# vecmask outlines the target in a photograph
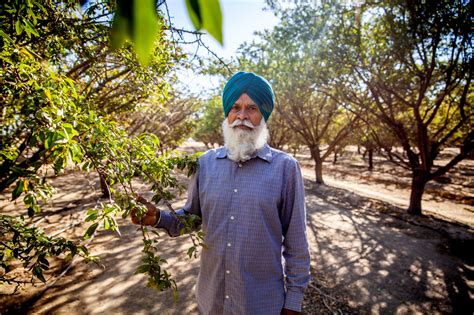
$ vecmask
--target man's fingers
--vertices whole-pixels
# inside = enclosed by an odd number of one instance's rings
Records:
[[[142,215],[141,219],[138,219],[137,214],[138,209],[136,208],[132,209],[130,215],[132,223],[136,224],[145,225],[152,225],[156,222],[158,213],[156,207],[152,206],[151,207],[147,207],[147,212]]]
[[[133,210],[132,208],[130,215],[132,223],[137,224],[139,224],[139,221],[136,215],[136,213],[137,209],[135,207]]]
[[[148,203],[148,202],[145,198],[140,195],[137,195],[136,200],[138,202],[144,204]]]

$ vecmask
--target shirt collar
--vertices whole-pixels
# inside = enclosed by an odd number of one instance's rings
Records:
[[[271,150],[268,144],[265,144],[262,148],[258,150],[255,156],[260,158],[270,163],[272,160],[272,155]],[[224,146],[217,149],[216,158],[226,158],[227,156],[227,148]]]

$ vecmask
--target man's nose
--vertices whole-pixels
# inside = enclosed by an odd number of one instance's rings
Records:
[[[237,114],[237,118],[241,120],[244,120],[249,118],[248,113],[248,111],[244,109],[240,109],[242,110],[239,110]]]

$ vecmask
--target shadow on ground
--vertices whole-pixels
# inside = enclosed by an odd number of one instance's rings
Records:
[[[142,275],[134,275],[135,269],[140,265],[142,244],[141,239],[141,232],[134,226],[122,222],[121,232],[123,237],[119,237],[108,232],[99,232],[94,241],[92,254],[98,255],[103,266],[79,263],[54,286],[47,290],[45,294],[36,297],[31,300],[21,309],[16,309],[14,313],[44,313],[51,314],[68,313],[72,314],[135,313],[150,314],[154,313],[167,314],[188,314],[197,313],[193,288],[198,272],[198,260],[188,258],[185,253],[190,244],[186,238],[170,239],[164,233],[157,244],[163,257],[167,257],[168,263],[166,267],[173,275],[178,284],[180,297],[175,304],[171,291],[161,292],[146,287],[147,278]]]
[[[320,290],[316,290],[322,283],[331,289],[323,294],[339,299],[344,311],[362,314],[404,314],[408,313],[439,314],[443,313],[460,314],[473,314],[473,288],[468,286],[474,282],[473,236],[461,239],[453,238],[428,226],[418,226],[392,215],[381,212],[367,199],[337,188],[315,185],[312,181],[306,180],[308,228],[314,274],[313,287],[306,296],[321,294]],[[192,243],[185,237],[171,239],[163,232],[157,244],[162,257],[168,260],[168,269],[176,280],[179,288],[180,300],[175,303],[170,292],[158,292],[146,287],[146,277],[134,274],[135,269],[139,266],[141,257],[141,232],[127,221],[120,220],[121,238],[112,232],[100,231],[91,244],[92,253],[100,257],[104,268],[91,264],[78,263],[52,287],[46,292],[10,309],[12,313],[83,314],[116,313],[125,314],[197,314],[197,308],[194,295],[194,287],[199,269],[199,261],[187,258],[186,251]],[[48,220],[80,220],[80,211],[69,213],[68,201],[55,204],[58,213],[48,213]],[[325,308],[306,305],[305,314],[323,314]],[[93,203],[93,198],[83,193],[81,197],[89,205]],[[77,230],[78,236],[84,230],[83,226]]]
[[[346,191],[325,186],[317,186],[307,181],[307,203],[309,236],[311,241],[312,259],[313,267],[332,281],[336,292],[345,292],[349,295],[348,304],[362,313],[383,314],[417,313],[430,314],[444,313],[461,314],[473,314],[473,288],[468,285],[474,280],[473,273],[474,263],[472,250],[474,242],[470,239],[456,240],[429,228],[414,225],[396,217],[372,210],[364,204],[363,199]],[[335,196],[335,190],[339,195]]]

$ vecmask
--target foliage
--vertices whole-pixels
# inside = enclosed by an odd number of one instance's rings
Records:
[[[473,147],[474,134],[471,124],[473,113],[471,83],[473,73],[471,21],[472,17],[472,3],[463,1],[416,2],[386,1],[378,4],[366,3],[354,8],[339,10],[334,21],[334,34],[330,62],[350,71],[338,77],[338,95],[343,96],[352,108],[362,109],[375,121],[395,139],[404,151],[403,155],[386,147],[385,152],[391,161],[412,171],[412,188],[409,212],[421,215],[421,199],[425,184],[429,181],[446,173],[470,153]],[[444,146],[461,146],[461,152],[445,165],[437,166],[433,163]]]
[[[290,150],[294,155],[297,153],[301,146],[305,144],[301,136],[293,131],[287,121],[279,111],[275,110],[272,114],[268,122],[269,138],[269,145],[274,148],[282,150],[285,149]]]
[[[222,16],[219,1],[217,0],[186,0],[186,5],[188,10],[188,14],[196,30],[200,30],[202,28],[206,29],[219,43],[223,44],[222,27]]]
[[[86,242],[101,228],[119,231],[115,218],[119,214],[126,218],[134,206],[135,192],[131,181],[138,175],[155,191],[154,200],[169,203],[176,189],[181,189],[173,175],[175,169],[188,170],[188,176],[195,171],[197,156],[185,156],[163,150],[155,134],[137,134],[131,137],[122,126],[119,115],[139,109],[137,105],[153,95],[156,102],[163,102],[169,91],[165,77],[183,56],[174,43],[167,39],[164,30],[160,28],[154,42],[152,57],[147,67],[142,67],[128,44],[112,52],[108,47],[108,38],[111,28],[111,18],[114,7],[107,0],[91,2],[80,11],[75,2],[29,0],[25,1],[6,1],[1,10],[2,28],[0,34],[3,48],[0,54],[1,105],[0,176],[0,192],[12,191],[12,201],[21,198],[30,217],[40,212],[44,202],[53,196],[54,190],[46,180],[46,173],[61,174],[67,167],[76,166],[87,172],[94,171],[108,179],[107,187],[110,193],[110,199],[87,212],[87,220],[90,224],[84,235],[84,243],[77,244],[59,237],[47,237],[27,221],[10,217],[2,214],[0,222],[2,231],[2,246],[11,247],[11,252],[5,252],[0,260],[4,272],[1,282],[22,284],[22,280],[12,277],[8,265],[16,260],[22,263],[25,269],[38,279],[44,280],[41,271],[46,269],[49,259],[65,253],[87,257]],[[173,287],[173,283],[164,269],[154,268],[150,274],[158,288]],[[202,234],[192,232],[193,244],[201,244]],[[146,241],[145,246],[145,257],[155,253]],[[163,16],[157,15],[160,24],[164,24]],[[158,259],[153,262],[159,265],[163,261]]]
[[[216,96],[204,102],[201,111],[201,116],[199,120],[198,124],[193,136],[195,140],[203,142],[208,148],[212,148],[215,144],[219,145],[223,145],[223,139],[221,129],[221,125],[224,118],[224,115],[220,96]]]
[[[292,126],[313,149],[312,155],[318,165],[320,142],[327,145],[326,154],[348,133],[361,135],[368,146],[377,145],[391,161],[412,171],[412,188],[409,213],[421,214],[421,199],[425,184],[450,170],[472,151],[474,135],[472,128],[472,37],[470,23],[472,19],[472,1],[442,1],[432,2],[420,1],[388,0],[376,2],[343,3],[329,0],[313,6],[301,3],[290,9],[283,9],[277,1],[267,1],[269,6],[281,19],[281,23],[272,30],[261,34],[261,41],[243,46],[240,64],[262,72],[270,78],[280,99],[279,108]],[[457,146],[461,149],[459,154],[443,165],[434,165],[439,153],[445,146]],[[392,149],[393,145],[401,146],[404,154]]]
[[[55,238],[46,236],[42,231],[35,227],[27,227],[22,217],[18,218],[14,218],[4,215],[0,215],[0,231],[2,236],[0,240],[0,282],[16,284],[14,292],[18,289],[19,285],[24,281],[16,276],[8,277],[7,274],[15,268],[11,265],[17,261],[21,261],[24,268],[31,271],[31,277],[30,282],[35,284],[35,279],[46,282],[43,272],[49,270],[49,262],[47,258],[59,256],[61,254],[68,253],[69,259],[77,254],[89,260],[94,260],[94,257],[90,256],[86,247],[81,245],[77,245],[70,241],[63,238]]]
[[[148,65],[154,45],[154,41],[157,34],[158,28],[162,26],[159,25],[156,13],[154,0],[139,0],[131,1],[117,0],[111,35],[111,45],[116,49],[123,46],[127,39],[132,41],[138,58],[143,65]]]
[[[165,1],[159,2],[156,0],[117,0],[115,3],[116,7],[113,22],[111,36],[111,46],[116,49],[122,47],[127,41],[131,41],[134,45],[137,56],[143,66],[147,66],[150,62],[155,40],[161,29],[166,27],[161,19],[157,17],[154,8],[162,4],[166,5]],[[205,29],[220,43],[223,44],[222,27],[222,17],[219,0],[208,0],[204,1],[194,0],[187,0],[186,5],[188,10],[188,14],[196,30]],[[80,1],[85,3],[90,1]]]
[[[141,109],[135,112],[122,114],[122,119],[127,126],[127,130],[129,134],[139,134],[145,132],[153,133],[161,140],[160,151],[177,148],[185,139],[187,139],[196,126],[196,114],[199,101],[192,97],[185,97],[173,91],[168,94],[168,98],[164,101],[151,97],[141,104]]]
[[[337,73],[327,66],[327,50],[328,38],[326,30],[328,26],[326,22],[330,12],[317,12],[309,6],[303,6],[295,9],[279,12],[281,21],[273,30],[261,33],[258,41],[240,47],[241,56],[237,62],[246,69],[260,73],[270,80],[277,95],[277,114],[275,118],[276,132],[274,131],[273,139],[278,139],[279,132],[288,135],[285,140],[294,145],[302,142],[307,145],[315,162],[316,181],[323,184],[322,169],[322,163],[349,134],[357,119],[355,115],[345,110],[341,101],[332,97],[333,83],[330,78]]]

